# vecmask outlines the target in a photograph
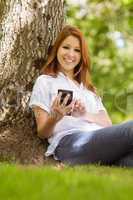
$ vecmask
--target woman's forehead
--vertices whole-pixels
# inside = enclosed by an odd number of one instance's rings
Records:
[[[62,41],[62,44],[64,44],[64,43],[69,45],[71,45],[69,46],[74,45],[78,48],[80,48],[80,42],[78,38],[72,35],[71,35],[67,37]]]

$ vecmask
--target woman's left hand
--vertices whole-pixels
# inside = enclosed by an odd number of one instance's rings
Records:
[[[75,100],[73,107],[73,111],[72,111],[71,115],[75,117],[79,117],[85,115],[87,111],[86,110],[84,103],[79,100]]]

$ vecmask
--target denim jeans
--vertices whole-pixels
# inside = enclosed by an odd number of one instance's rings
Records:
[[[78,165],[94,163],[98,163],[102,165],[113,165],[120,166],[133,167],[133,120],[130,121],[109,127],[103,128],[95,131],[89,132],[84,132],[72,133],[74,134],[64,136],[59,143],[55,151],[55,155],[61,162],[66,163],[70,165]]]

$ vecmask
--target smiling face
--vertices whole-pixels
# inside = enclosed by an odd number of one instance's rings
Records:
[[[79,64],[81,57],[81,51],[80,42],[78,38],[72,35],[70,36],[69,36],[64,40],[63,41],[60,46],[57,52],[57,57],[59,64],[59,70],[61,71],[70,77],[73,77],[74,68]]]

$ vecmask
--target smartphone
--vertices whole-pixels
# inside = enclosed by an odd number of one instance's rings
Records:
[[[70,95],[66,105],[68,106],[72,101],[73,97],[73,91],[70,90],[58,89],[58,94],[61,92],[62,93],[60,102],[61,104],[64,100],[64,99],[67,95],[68,93]]]

